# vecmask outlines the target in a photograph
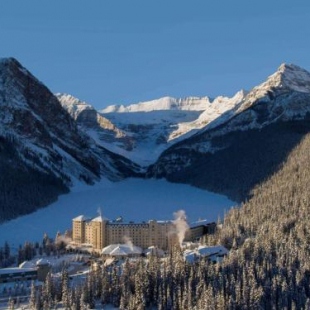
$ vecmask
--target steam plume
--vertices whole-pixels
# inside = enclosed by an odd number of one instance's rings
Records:
[[[123,235],[123,240],[125,244],[129,246],[132,251],[133,249],[133,244],[131,238],[125,235],[124,237]]]
[[[173,213],[175,220],[173,221],[174,227],[175,225],[176,232],[180,246],[182,245],[183,239],[184,241],[186,231],[189,229],[189,225],[187,223],[187,219],[186,214],[184,210],[179,210],[179,211]]]

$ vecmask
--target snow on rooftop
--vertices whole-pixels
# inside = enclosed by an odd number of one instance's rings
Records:
[[[78,216],[74,218],[73,217],[73,221],[85,221],[89,219],[83,215],[80,215]]]
[[[198,247],[198,251],[200,255],[204,256],[221,255],[225,255],[229,253],[229,252],[225,247],[221,245],[216,245],[218,246],[202,246]]]
[[[37,266],[48,265],[51,263],[47,260],[43,258],[41,259],[39,259],[36,263]]]
[[[229,252],[225,247],[221,245],[216,245],[218,246],[200,246],[197,248],[192,250],[188,249],[184,251],[183,255],[185,260],[190,263],[196,262],[199,258],[204,257],[208,258],[209,259],[214,262],[221,262],[223,257],[224,256],[228,254]]]
[[[92,219],[93,222],[99,222],[108,221],[108,219],[103,217],[104,216],[99,215],[101,216],[98,216]]]
[[[165,224],[170,223],[173,221],[171,220],[157,220],[153,219],[148,222],[155,221],[159,224]]]
[[[29,261],[25,261],[19,265],[19,268],[35,268],[35,264],[33,262]]]
[[[209,220],[205,219],[201,220],[200,220],[190,223],[190,228],[198,227],[201,226],[205,226],[211,223]]]
[[[138,255],[139,255],[142,253],[142,249],[140,247],[124,244],[112,244],[102,249],[102,250],[101,254],[105,255],[116,256]]]
[[[16,273],[27,272],[35,271],[38,269],[36,268],[22,268],[16,267],[13,267],[9,268],[4,268],[0,269],[0,275],[3,275]]]

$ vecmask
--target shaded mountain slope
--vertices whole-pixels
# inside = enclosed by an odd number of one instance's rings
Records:
[[[60,194],[67,193],[69,189],[62,180],[57,177],[51,171],[49,174],[44,173],[25,164],[23,160],[19,156],[14,145],[10,142],[0,137],[0,186],[1,190],[0,201],[0,222],[4,220],[13,218],[25,214],[30,213],[39,208],[47,205],[55,201]]]
[[[103,148],[88,136],[79,130],[75,122],[63,108],[58,100],[50,91],[16,60],[12,58],[0,59],[0,139],[1,199],[1,208],[0,221],[25,213],[32,211],[57,199],[58,195],[67,191],[75,180],[82,180],[90,184],[104,176],[112,180],[119,180],[127,176],[133,176],[139,174],[139,167],[128,160]]]
[[[277,72],[268,78],[266,82],[256,87],[248,93],[240,104],[235,114],[223,124],[212,126],[212,123],[193,136],[176,144],[164,152],[156,163],[148,168],[148,176],[154,177],[164,177],[173,182],[185,182],[203,188],[228,195],[232,199],[241,201],[249,197],[252,188],[266,179],[276,171],[291,151],[309,131],[310,99],[310,73],[294,65],[281,65]]]
[[[309,248],[310,234],[310,193],[309,189],[310,177],[310,134],[308,133],[290,153],[277,172],[254,189],[252,198],[243,204],[241,208],[235,208],[229,212],[225,218],[224,222],[215,235],[209,238],[208,243],[213,244],[220,243],[233,250],[223,264],[218,276],[222,278],[226,288],[221,290],[224,294],[221,298],[225,300],[223,308],[227,309],[232,307],[266,309],[309,309],[310,301],[310,265],[309,258],[310,252]],[[221,294],[215,294],[215,299],[219,300]],[[253,307],[253,300],[259,305]]]

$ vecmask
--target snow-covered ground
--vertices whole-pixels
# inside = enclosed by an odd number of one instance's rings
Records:
[[[164,180],[157,180],[129,179],[119,182],[114,183],[104,179],[100,183],[90,186],[79,184],[76,185],[69,194],[60,196],[58,201],[43,209],[29,215],[23,216],[16,219],[0,225],[0,247],[7,240],[12,247],[17,247],[27,241],[41,241],[45,232],[53,239],[58,231],[63,232],[67,229],[71,229],[72,219],[81,214],[87,215],[91,217],[97,215],[100,208],[102,215],[112,220],[119,216],[123,217],[125,221],[148,221],[149,219],[164,220],[173,219],[173,213],[181,209],[185,210],[190,223],[200,218],[205,218],[211,221],[216,221],[219,216],[223,217],[224,211],[229,209],[236,204],[224,196],[212,193],[187,185],[170,183]]]

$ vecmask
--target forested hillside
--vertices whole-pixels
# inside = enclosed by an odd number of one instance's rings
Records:
[[[260,299],[259,305],[265,309],[309,309],[310,285],[310,263],[309,259],[310,249],[310,194],[309,190],[310,178],[310,135],[308,134],[292,152],[280,170],[267,181],[253,190],[253,197],[239,208],[232,210],[225,218],[222,229],[208,242],[219,243],[234,249],[223,266],[221,274],[225,279],[224,283],[234,283],[235,288],[231,291],[223,288],[223,296],[216,296],[215,299],[224,298],[226,305],[230,304],[232,297],[238,306],[247,305],[254,297]]]

